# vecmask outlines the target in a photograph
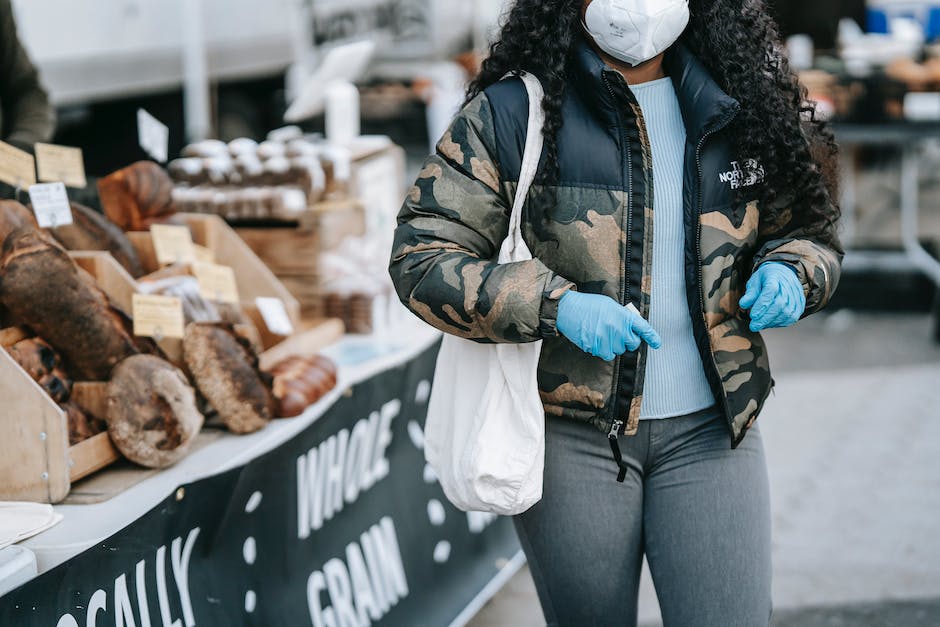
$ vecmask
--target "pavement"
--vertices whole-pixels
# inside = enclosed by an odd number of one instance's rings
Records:
[[[760,419],[767,454],[772,493],[775,627],[903,627],[940,626],[940,346],[930,341],[931,322],[927,315],[863,314],[844,311],[814,316],[789,329],[766,332],[777,387]],[[522,569],[470,623],[471,627],[533,627],[545,625],[528,569]],[[640,622],[643,627],[661,625],[655,592],[646,570],[640,590]]]

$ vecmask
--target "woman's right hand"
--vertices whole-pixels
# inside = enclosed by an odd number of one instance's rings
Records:
[[[645,319],[636,312],[635,308],[621,305],[610,297],[604,295],[567,291],[559,302],[556,327],[558,331],[584,351],[609,362],[626,351],[634,351],[639,348],[641,341],[645,341],[655,350],[662,344],[659,335]]]

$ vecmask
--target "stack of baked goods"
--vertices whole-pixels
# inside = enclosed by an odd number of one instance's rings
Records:
[[[173,198],[182,211],[216,214],[231,222],[259,221],[298,221],[312,204],[323,196],[328,182],[318,147],[300,136],[289,140],[267,140],[260,143],[244,137],[227,143],[216,140],[207,140],[194,143],[183,149],[181,158],[170,162],[168,170],[176,184]]]
[[[271,374],[259,369],[257,331],[253,332],[240,309],[210,302],[189,312],[180,356],[167,355],[151,338],[135,337],[131,313],[121,308],[69,254],[71,250],[108,251],[132,276],[148,282],[186,274],[177,268],[162,269],[163,277],[145,277],[139,253],[124,231],[149,229],[151,225],[176,219],[170,181],[158,166],[141,161],[99,181],[105,216],[78,205],[72,205],[73,224],[50,230],[38,228],[31,211],[14,201],[0,201],[0,345],[65,413],[71,445],[106,430],[117,449],[131,461],[147,467],[167,467],[186,455],[205,422],[216,418],[234,433],[249,433],[264,427],[273,417],[299,413],[335,385],[335,375],[325,380],[308,375],[303,369],[291,371],[291,377],[317,381],[286,412],[276,390],[278,365]],[[77,382],[97,382],[106,388],[106,402],[87,408],[71,393]],[[324,359],[310,360],[309,370],[323,371]]]

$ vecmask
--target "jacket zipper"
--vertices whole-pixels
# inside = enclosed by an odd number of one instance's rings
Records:
[[[621,141],[621,167],[624,168],[626,161],[627,179],[627,199],[625,208],[626,220],[625,232],[626,236],[625,264],[620,289],[621,298],[619,303],[625,306],[629,281],[629,270],[631,255],[632,205],[632,162],[631,149],[626,137],[622,120],[619,110],[615,107],[615,113]],[[617,437],[624,423],[616,417],[622,359],[620,355],[615,358],[614,375],[612,386],[611,405],[608,421],[611,426],[609,438],[612,448],[617,445]],[[603,73],[603,80],[612,100],[616,105],[617,99],[611,86],[606,72]],[[619,459],[619,445],[614,455]],[[618,460],[622,473],[624,468]]]
[[[736,112],[722,120],[720,124],[706,131],[702,136],[696,148],[696,160],[698,180],[698,212],[695,217],[696,223],[696,257],[698,269],[698,288],[700,300],[699,311],[709,347],[708,355],[713,374],[721,394],[720,399],[726,422],[731,430],[731,419],[729,406],[713,351],[704,309],[705,300],[701,240],[701,216],[703,208],[702,192],[704,177],[701,153],[707,139],[727,127],[736,116]]]

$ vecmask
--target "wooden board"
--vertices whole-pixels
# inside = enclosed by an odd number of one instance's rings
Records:
[[[88,251],[74,251],[69,253],[70,257],[82,268],[94,276],[99,286],[117,305],[127,313],[131,312],[132,297],[136,290],[136,283],[132,276],[108,252]]]
[[[69,447],[69,454],[71,463],[70,474],[70,481],[75,482],[96,472],[118,461],[122,456],[114,446],[107,432],[103,432]]]
[[[0,500],[57,503],[66,497],[70,486],[68,459],[68,431],[65,413],[46,394],[42,389],[4,350],[0,350],[0,432],[3,436],[0,440]]]
[[[282,300],[292,321],[296,324],[300,319],[300,306],[297,301],[265,264],[261,261],[241,238],[219,216],[194,214],[177,214],[190,228],[195,243],[209,248],[214,254],[216,263],[231,267],[235,273],[239,294],[243,301],[253,301],[258,297],[274,297]],[[147,273],[153,272],[159,269],[149,232],[128,232],[127,234],[137,251]]]

